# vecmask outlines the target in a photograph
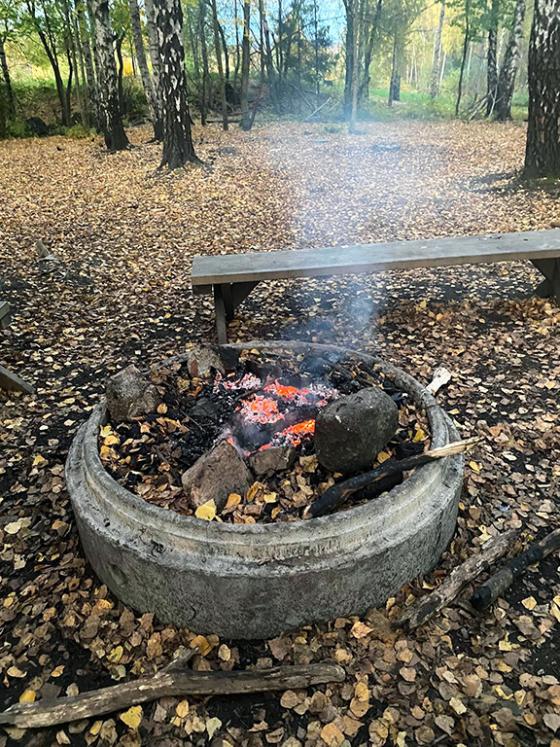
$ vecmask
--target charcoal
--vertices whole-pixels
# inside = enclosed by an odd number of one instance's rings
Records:
[[[363,470],[371,466],[376,456],[396,433],[398,426],[398,408],[391,398],[381,388],[371,387],[350,395],[341,397],[328,405],[319,412],[316,422],[315,437],[316,452],[320,464],[328,470],[345,473]]]

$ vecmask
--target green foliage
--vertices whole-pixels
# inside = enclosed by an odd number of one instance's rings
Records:
[[[92,136],[93,132],[89,129],[78,123],[69,128],[66,129],[64,133],[66,137],[73,139],[86,139]]]
[[[127,119],[129,123],[134,123],[144,121],[148,115],[148,110],[146,98],[141,83],[134,78],[130,77],[125,77],[123,81],[123,116]]]

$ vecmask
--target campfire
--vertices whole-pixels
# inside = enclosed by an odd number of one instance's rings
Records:
[[[136,370],[127,369],[108,384],[109,420],[100,431],[100,455],[107,469],[122,484],[147,501],[197,518],[244,524],[260,522],[293,521],[313,515],[313,504],[322,496],[351,477],[379,468],[389,461],[421,454],[429,444],[429,431],[424,413],[378,371],[356,361],[325,357],[292,356],[288,353],[243,351],[231,359],[210,348],[196,348],[183,360],[175,360],[152,372],[149,382]],[[376,481],[372,488],[356,491],[352,501],[369,500],[405,479],[398,471],[388,479]]]

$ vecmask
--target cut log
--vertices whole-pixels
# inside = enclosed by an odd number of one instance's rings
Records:
[[[493,575],[477,589],[471,598],[471,603],[477,610],[481,611],[486,609],[509,588],[515,579],[521,576],[524,571],[531,565],[540,561],[552,553],[560,549],[560,528],[548,534],[541,540],[530,543],[526,550],[506,563]]]
[[[336,484],[330,488],[305,510],[303,518],[313,518],[324,515],[339,507],[345,503],[349,497],[367,488],[371,488],[374,484],[392,475],[398,475],[442,458],[463,453],[481,441],[480,437],[475,437],[463,441],[459,441],[416,455],[400,460],[386,462],[378,468],[350,478]]]
[[[412,630],[425,623],[439,611],[454,601],[464,586],[472,581],[498,559],[504,555],[511,546],[517,534],[517,530],[510,530],[487,541],[478,553],[474,554],[461,564],[455,568],[440,586],[404,613],[402,617],[396,622],[397,626]]]
[[[103,715],[166,696],[195,695],[222,695],[305,688],[312,685],[344,681],[346,672],[340,666],[329,663],[318,663],[305,666],[287,666],[253,671],[205,672],[179,671],[168,669],[149,677],[142,678],[134,682],[123,683],[70,697],[61,698],[30,704],[16,704],[0,714],[0,724],[26,728],[42,728]]]

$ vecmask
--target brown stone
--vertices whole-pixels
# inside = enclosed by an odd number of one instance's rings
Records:
[[[218,511],[223,508],[230,493],[237,493],[243,495],[253,482],[251,473],[244,461],[235,447],[226,441],[221,441],[212,449],[197,460],[182,476],[182,482],[183,488],[193,507],[197,507],[213,498]]]

